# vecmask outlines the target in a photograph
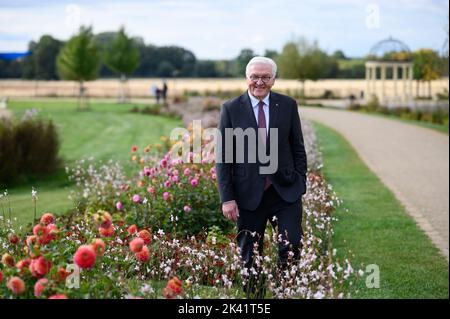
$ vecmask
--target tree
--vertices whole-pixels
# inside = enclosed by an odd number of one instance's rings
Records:
[[[31,53],[20,62],[22,77],[29,79],[56,80],[59,79],[56,64],[56,58],[60,51],[63,45],[62,41],[55,39],[49,35],[45,35],[40,38],[38,42],[31,41],[29,44],[28,49]]]
[[[417,81],[417,91],[416,95],[419,96],[419,87],[420,81],[428,82],[428,98],[431,98],[431,81],[434,80],[439,79],[442,75],[443,68],[442,61],[437,52],[431,49],[420,49],[420,50],[413,52],[413,73],[414,77]]]
[[[36,78],[35,66],[34,65],[33,52],[35,51],[37,44],[35,41],[30,41],[28,47],[28,51],[32,54],[27,56],[23,59],[22,66],[22,77],[26,79],[32,79]]]
[[[266,49],[264,55],[266,57],[270,58],[274,60],[278,57],[278,52],[275,50]]]
[[[32,55],[35,72],[35,76],[37,79],[54,80],[58,79],[56,64],[56,58],[64,43],[48,35],[43,35],[40,39],[35,48]]]
[[[100,55],[99,50],[93,39],[92,31],[91,27],[87,28],[82,26],[78,34],[72,37],[61,50],[57,58],[57,67],[59,75],[64,79],[79,82],[79,97],[78,110],[88,106],[85,99],[85,93],[84,82],[96,79],[98,75],[98,71],[100,66]]]
[[[128,99],[126,91],[127,76],[133,72],[139,66],[140,60],[139,51],[133,40],[126,35],[123,26],[116,35],[113,40],[104,53],[104,61],[107,66],[115,72],[120,74],[120,80],[119,103],[125,103]]]
[[[339,60],[339,59],[346,60],[347,58],[342,50],[336,50],[332,55],[332,57]]]
[[[212,78],[220,76],[216,68],[216,64],[215,61],[211,60],[199,60],[198,62],[197,60],[196,71],[196,76],[205,78],[206,77]]]
[[[178,75],[176,72],[178,72],[177,71],[173,65],[169,62],[164,60],[159,65],[157,71],[157,75],[160,77],[170,77]]]
[[[281,53],[276,60],[280,77],[284,78],[293,79],[302,79],[303,75],[300,70],[301,61],[301,57],[297,46],[294,42],[290,42],[285,44],[283,48]]]
[[[297,79],[301,82],[301,96],[305,97],[305,80],[311,80],[315,81],[320,78],[325,78],[337,73],[337,68],[338,68],[336,60],[328,57],[326,53],[320,50],[317,42],[310,43],[304,38],[300,38],[295,42],[288,42],[284,47],[277,59],[277,63],[279,68],[280,76],[284,78]]]
[[[117,32],[103,32],[96,35],[94,35],[94,40],[99,49],[104,61],[104,56],[106,51],[111,47],[117,34]],[[114,78],[117,76],[115,72],[106,65],[103,60],[101,64],[99,71],[99,77],[102,78]]]
[[[256,55],[252,49],[242,49],[240,53],[235,60],[235,64],[234,75],[238,77],[243,77],[241,76],[245,74],[245,70],[248,63],[252,58],[256,56]]]

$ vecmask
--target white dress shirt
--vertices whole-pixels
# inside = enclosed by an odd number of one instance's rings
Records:
[[[269,99],[270,93],[265,97],[261,100],[265,103],[264,104],[263,108],[264,110],[266,122],[266,135],[268,135],[269,125]],[[255,97],[248,91],[248,93],[252,106],[254,114],[257,124],[260,124],[258,123],[258,119],[259,109],[258,104],[260,100]]]

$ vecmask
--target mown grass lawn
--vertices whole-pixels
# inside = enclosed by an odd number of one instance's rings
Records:
[[[129,104],[117,104],[113,102],[92,102],[90,111],[76,111],[77,101],[60,100],[56,99],[45,101],[11,101],[9,107],[18,119],[29,109],[34,108],[39,110],[38,116],[47,119],[52,119],[57,128],[60,139],[60,155],[66,166],[72,166],[79,159],[92,156],[98,160],[107,161],[111,159],[119,161],[126,164],[130,159],[130,150],[132,145],[136,145],[141,149],[148,145],[159,142],[162,135],[169,135],[172,128],[183,125],[180,120],[159,116],[155,116],[129,112],[133,106],[143,107],[145,105]],[[38,200],[37,205],[38,215],[44,211],[53,211],[56,215],[74,206],[68,198],[68,194],[74,186],[69,181],[63,168],[54,174],[43,179],[30,180],[8,187],[14,217],[18,218],[19,223],[30,223],[33,215],[33,205],[31,199],[31,186],[35,187],[38,192]],[[5,185],[0,185],[0,192],[4,189]]]
[[[344,200],[344,204],[335,212],[339,220],[335,224],[335,232],[332,243],[337,250],[340,258],[350,258],[354,266],[375,264],[379,266],[380,272],[380,288],[368,289],[365,284],[365,280],[361,280],[353,287],[347,287],[354,298],[449,298],[449,288],[448,263],[429,239],[408,214],[390,190],[386,188],[375,174],[369,170],[346,140],[333,130],[325,126],[314,123],[324,163],[323,171],[327,180],[333,187],[339,197]]]

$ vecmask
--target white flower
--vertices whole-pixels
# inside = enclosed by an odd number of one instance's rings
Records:
[[[149,285],[148,284],[144,284],[141,288],[141,290],[140,288],[141,293],[154,293],[154,289]]]
[[[33,188],[35,187],[32,187],[31,196],[32,194],[33,199],[37,199],[37,191]]]
[[[316,299],[322,299],[326,296],[320,291],[317,291],[314,295],[313,297]]]

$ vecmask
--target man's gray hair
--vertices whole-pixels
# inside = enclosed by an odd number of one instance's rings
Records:
[[[248,63],[246,67],[246,75],[247,77],[250,75],[249,72],[251,65],[256,64],[263,64],[270,65],[272,69],[272,77],[275,77],[276,75],[277,70],[277,66],[275,62],[271,59],[266,57],[258,56],[254,57],[248,62]]]

